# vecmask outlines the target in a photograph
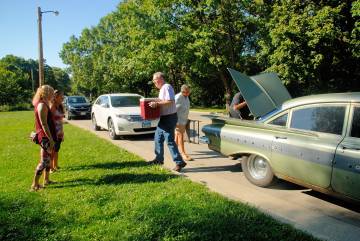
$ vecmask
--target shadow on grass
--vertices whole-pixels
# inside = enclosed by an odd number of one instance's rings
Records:
[[[178,178],[176,175],[168,174],[155,174],[149,173],[141,174],[121,173],[119,174],[112,174],[103,176],[98,179],[80,178],[72,180],[61,182],[55,184],[50,188],[66,188],[79,186],[92,185],[96,186],[103,185],[116,185],[136,183],[142,183],[165,182],[171,179]]]
[[[64,168],[64,170],[69,171],[87,170],[92,169],[120,169],[125,168],[142,167],[147,166],[147,163],[144,161],[125,161],[121,162],[113,162],[99,163],[88,165],[75,166]]]
[[[119,174],[107,175],[98,180],[97,179],[96,185],[116,185],[128,183],[139,183],[158,182],[165,182],[171,179],[177,178],[177,176],[170,174],[155,174],[149,173],[143,174],[139,174],[121,173],[123,174]]]
[[[12,240],[16,241],[21,240],[52,240],[49,237],[56,233],[56,224],[51,221],[47,218],[49,214],[46,209],[46,205],[39,195],[27,195],[29,194],[21,195],[17,194],[12,197],[6,196],[0,196],[0,240]],[[63,240],[71,240],[71,238],[63,235]]]
[[[309,236],[296,230],[288,225],[283,225],[251,208],[232,202],[205,195],[199,189],[200,193],[190,193],[191,198],[185,198],[177,193],[171,193],[160,199],[156,198],[149,202],[140,198],[140,205],[128,205],[132,208],[127,212],[120,211],[123,206],[117,206],[119,212],[127,215],[121,217],[127,223],[119,229],[109,229],[107,225],[118,224],[110,221],[106,215],[95,215],[95,219],[83,219],[81,212],[82,206],[78,206],[76,210],[72,210],[73,206],[68,207],[64,206],[66,212],[55,213],[47,211],[51,206],[49,202],[44,202],[41,196],[31,195],[24,197],[15,196],[11,198],[4,198],[0,196],[0,240],[67,240],[87,240],[99,240],[93,237],[101,237],[101,240],[200,240],[208,241],[224,240],[264,240],[269,241],[276,240],[314,240]],[[141,205],[144,201],[147,205]],[[110,178],[109,182],[114,183]]]
[[[86,178],[76,178],[78,179],[64,181],[60,182],[56,182],[54,185],[50,185],[49,187],[46,188],[67,188],[80,186],[93,185],[96,181],[97,180]]]
[[[188,203],[176,196],[170,196],[166,199],[156,203],[149,203],[149,205],[133,214],[134,225],[139,225],[138,232],[132,234],[129,240],[212,240],[277,240],[315,240],[311,236],[296,230],[289,225],[284,225],[277,222],[273,219],[261,213],[254,209],[228,202],[217,202],[219,200],[209,199],[216,202],[205,202],[201,206],[194,203]]]

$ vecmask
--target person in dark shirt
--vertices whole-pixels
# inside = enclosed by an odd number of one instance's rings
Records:
[[[235,94],[231,103],[229,113],[231,118],[246,119],[252,119],[249,117],[250,111],[244,98],[241,93],[242,92],[239,92]]]

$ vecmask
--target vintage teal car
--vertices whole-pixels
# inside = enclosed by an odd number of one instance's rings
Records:
[[[202,130],[205,134],[201,141],[208,144],[209,148],[228,156],[242,157],[242,169],[247,179],[255,185],[265,187],[271,184],[276,177],[325,193],[360,202],[360,93],[341,93],[314,95],[291,99],[290,95],[275,74],[262,74],[257,76],[249,77],[234,70],[229,69],[234,80],[241,91],[255,119],[251,121],[228,118],[214,118],[211,124],[204,126]]]

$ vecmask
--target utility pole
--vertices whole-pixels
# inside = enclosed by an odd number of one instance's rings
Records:
[[[42,14],[45,13],[51,12],[55,14],[56,17],[59,13],[58,11],[44,11],[42,12],[40,7],[38,7],[38,35],[39,53],[39,87],[43,85],[44,83],[44,64],[43,51],[42,32]]]
[[[38,35],[39,53],[39,87],[41,87],[43,85],[44,81],[44,73],[43,56],[43,51],[42,34],[42,14],[41,9],[42,8],[38,7]]]

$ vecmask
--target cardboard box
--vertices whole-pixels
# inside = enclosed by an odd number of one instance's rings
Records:
[[[150,102],[158,100],[155,98],[141,98],[140,101],[141,117],[145,120],[151,120],[156,119],[160,117],[160,109],[159,107],[155,108],[151,108],[149,105]]]

